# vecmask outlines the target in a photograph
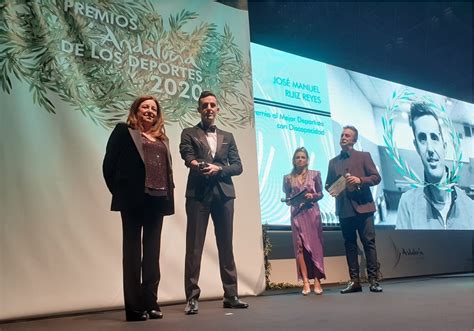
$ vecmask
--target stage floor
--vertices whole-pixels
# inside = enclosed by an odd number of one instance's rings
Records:
[[[250,308],[246,310],[223,309],[221,301],[200,301],[198,315],[187,316],[183,314],[184,304],[161,306],[165,319],[142,322],[124,322],[124,312],[118,310],[77,315],[12,322],[0,324],[0,331],[44,331],[142,330],[322,330],[474,330],[474,274],[468,274],[391,280],[382,282],[384,293],[370,293],[366,283],[362,293],[341,295],[339,291],[343,286],[326,286],[324,294],[318,297],[314,294],[303,296],[295,290],[274,291],[266,292],[261,296],[243,298],[250,304]]]

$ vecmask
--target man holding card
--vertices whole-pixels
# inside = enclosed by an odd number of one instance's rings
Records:
[[[381,178],[369,153],[357,151],[353,147],[358,138],[358,130],[352,126],[344,126],[341,134],[340,141],[341,153],[329,161],[327,178],[325,188],[336,200],[336,213],[339,217],[341,229],[345,243],[346,256],[351,280],[346,288],[340,291],[343,294],[357,292],[361,292],[362,288],[360,284],[357,241],[357,232],[363,245],[367,264],[367,273],[370,284],[369,288],[371,292],[383,292],[377,281],[378,267],[375,239],[374,220],[373,215],[376,210],[370,187],[379,184]]]

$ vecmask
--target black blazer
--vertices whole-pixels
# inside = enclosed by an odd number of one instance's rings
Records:
[[[194,160],[201,162],[211,163],[222,167],[222,171],[215,177],[208,178],[204,176],[197,170],[191,168],[188,177],[186,192],[186,197],[197,198],[199,199],[205,196],[214,180],[218,186],[219,185],[224,196],[228,198],[235,198],[235,192],[231,176],[241,175],[243,169],[236,144],[232,133],[216,129],[217,141],[216,153],[213,159],[210,148],[206,138],[206,134],[199,124],[193,127],[184,129],[181,134],[180,153],[182,158],[185,162],[186,166],[190,167],[190,162]]]
[[[103,175],[109,190],[112,194],[111,210],[116,211],[126,210],[143,204],[145,185],[145,174],[144,155],[141,138],[139,130],[130,129],[126,123],[118,123],[112,132],[107,144],[105,157],[103,163]],[[174,187],[171,158],[169,150],[169,144],[167,140],[163,142],[166,147],[167,151],[168,173],[164,175],[168,176],[169,189],[165,215],[169,215],[174,214],[174,196],[173,198]]]

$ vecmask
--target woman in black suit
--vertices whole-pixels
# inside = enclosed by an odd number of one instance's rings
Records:
[[[163,317],[157,301],[157,293],[160,276],[159,260],[161,233],[164,216],[174,214],[173,184],[172,167],[168,139],[165,132],[163,114],[157,99],[152,96],[141,96],[134,101],[130,108],[127,123],[119,123],[114,129],[107,144],[103,167],[103,174],[108,188],[112,195],[111,211],[120,211],[122,220],[123,238],[123,278],[124,298],[127,321],[143,321],[148,318],[158,319]]]

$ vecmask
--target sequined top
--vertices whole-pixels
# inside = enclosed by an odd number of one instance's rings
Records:
[[[142,137],[142,141],[144,154],[145,172],[145,192],[154,196],[167,196],[169,183],[168,182],[168,175],[167,152],[166,146],[164,144],[161,140],[152,141],[143,136]]]

